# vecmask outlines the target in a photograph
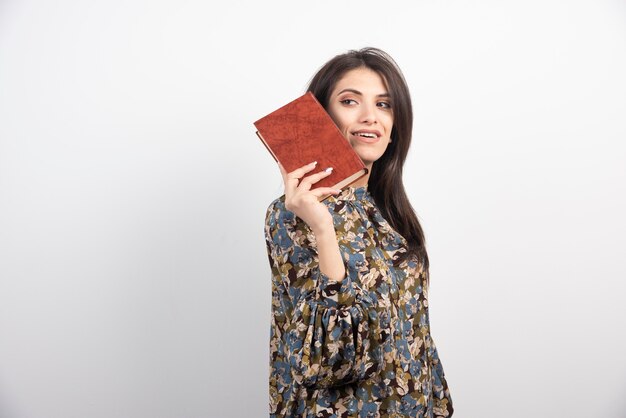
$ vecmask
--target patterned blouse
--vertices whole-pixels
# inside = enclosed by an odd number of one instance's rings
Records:
[[[413,257],[399,257],[406,252],[407,242],[383,218],[367,188],[367,186],[348,188],[324,201],[333,215],[338,242],[348,275],[338,283],[322,273],[318,266],[315,237],[306,223],[285,208],[283,195],[270,204],[266,216],[265,235],[272,275],[272,315],[270,339],[270,417],[451,417],[453,412],[449,390],[435,345],[430,335],[427,290],[428,271]]]

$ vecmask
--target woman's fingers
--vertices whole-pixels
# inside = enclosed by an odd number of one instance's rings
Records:
[[[317,164],[317,161],[314,161],[291,172],[287,174],[287,177],[292,178],[300,179],[302,177],[307,173],[314,169]]]
[[[311,189],[312,185],[316,183],[322,179],[329,176],[332,172],[332,167],[330,167],[325,170],[318,173],[313,174],[302,179],[300,183],[299,187],[302,186],[307,188],[307,190]]]
[[[303,178],[305,174],[313,170],[317,164],[317,162],[313,162],[297,169],[289,173],[288,174],[280,162],[278,164],[285,186],[285,194],[291,194],[298,188],[303,187],[299,190],[311,191],[314,196],[318,198],[324,195],[340,193],[338,190],[328,187],[322,187],[311,190],[313,185],[322,179],[332,174],[332,166],[322,171]]]
[[[291,172],[287,173],[283,166],[279,163],[278,163],[285,186],[285,190],[290,192],[294,190],[299,184],[300,178],[304,176],[307,173],[314,169],[317,163],[318,162],[314,161]]]

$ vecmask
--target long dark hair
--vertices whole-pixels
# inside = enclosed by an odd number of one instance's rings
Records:
[[[351,50],[346,53],[336,56],[329,61],[314,75],[307,89],[312,92],[326,109],[329,103],[329,97],[337,83],[346,72],[359,68],[369,68],[382,76],[386,83],[391,99],[393,111],[393,125],[390,143],[381,158],[374,162],[368,183],[368,190],[374,199],[382,214],[392,227],[404,237],[409,245],[407,255],[415,255],[427,270],[429,263],[423,231],[416,214],[407,197],[402,178],[403,168],[411,142],[413,119],[412,107],[409,90],[403,75],[395,61],[386,53],[380,49],[368,47],[358,50]]]

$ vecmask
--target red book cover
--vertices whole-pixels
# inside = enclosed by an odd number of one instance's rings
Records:
[[[311,92],[307,92],[302,96],[285,105],[262,118],[254,122],[258,135],[274,158],[283,165],[286,171],[290,172],[314,161],[318,162],[315,169],[306,175],[313,174],[333,166],[333,172],[327,177],[314,184],[313,187],[329,187],[341,189],[351,184],[367,173],[367,169],[360,158],[340,131],[323,107]]]

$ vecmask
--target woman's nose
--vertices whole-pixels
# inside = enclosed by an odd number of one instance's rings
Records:
[[[360,121],[360,122],[365,123],[372,123],[376,122],[376,119],[375,106],[366,104],[362,104],[361,108]]]

